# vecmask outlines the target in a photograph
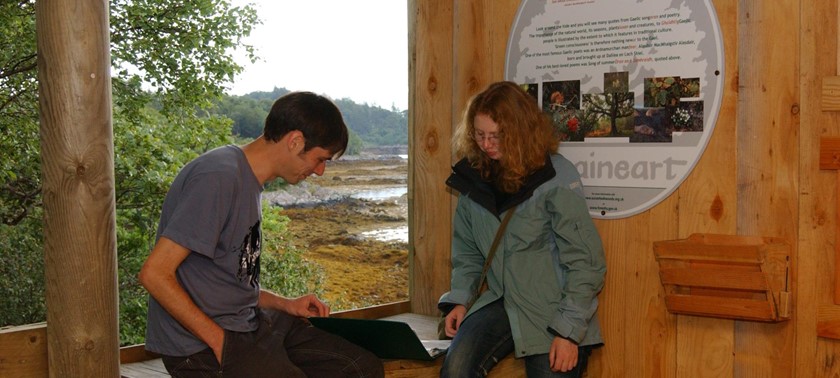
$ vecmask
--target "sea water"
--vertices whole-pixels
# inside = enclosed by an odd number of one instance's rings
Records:
[[[361,233],[364,237],[371,238],[381,241],[388,242],[408,242],[408,225],[380,229]],[[359,192],[351,195],[351,197],[361,199],[376,201],[382,201],[399,198],[407,193],[407,187],[401,187],[383,188],[374,190]]]

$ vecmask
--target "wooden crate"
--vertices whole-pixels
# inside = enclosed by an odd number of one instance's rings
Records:
[[[779,238],[706,234],[694,234],[685,239],[654,242],[654,252],[659,265],[660,279],[665,291],[665,302],[669,313],[768,322],[779,322],[790,318],[789,266],[790,254],[789,245]]]

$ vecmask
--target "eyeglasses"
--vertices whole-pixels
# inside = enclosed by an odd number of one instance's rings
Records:
[[[498,144],[500,139],[504,135],[501,133],[493,133],[485,135],[484,133],[479,133],[477,130],[472,136],[477,143],[482,144],[486,141],[489,141],[490,144],[494,145]]]

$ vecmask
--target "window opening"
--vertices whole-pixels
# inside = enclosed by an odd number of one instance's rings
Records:
[[[300,261],[287,255],[288,271],[268,280],[287,290],[287,296],[315,291],[335,312],[408,300],[408,216],[407,211],[408,137],[407,122],[408,80],[407,1],[382,0],[302,2],[277,2],[273,0],[235,0],[234,4],[253,4],[262,20],[245,42],[255,47],[260,60],[251,64],[243,59],[244,72],[238,76],[229,93],[247,103],[256,102],[263,113],[249,121],[245,114],[228,114],[242,137],[256,137],[261,130],[262,120],[272,101],[287,91],[304,90],[329,96],[340,109],[351,132],[351,145],[339,160],[329,161],[323,177],[313,176],[294,186],[270,185],[263,194],[264,201],[282,208],[280,215],[289,218],[287,239],[282,243],[285,253],[298,254]]]

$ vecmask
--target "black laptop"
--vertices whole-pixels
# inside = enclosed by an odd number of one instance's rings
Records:
[[[433,340],[421,341],[407,323],[397,321],[343,318],[317,317],[312,317],[308,319],[313,326],[338,335],[358,345],[367,349],[382,359],[407,359],[431,361],[444,354],[448,348],[450,340]]]

